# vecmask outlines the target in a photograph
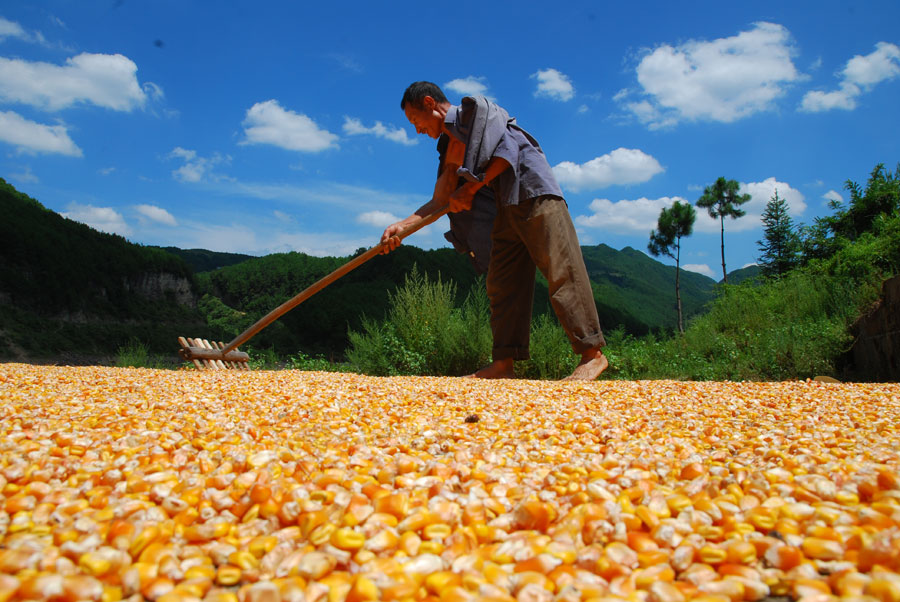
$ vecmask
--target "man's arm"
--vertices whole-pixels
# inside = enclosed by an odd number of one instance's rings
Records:
[[[451,195],[455,189],[458,178],[457,171],[462,163],[465,151],[465,144],[451,137],[446,151],[442,169],[440,175],[436,181],[434,191],[431,199],[410,216],[387,227],[381,238],[381,243],[385,245],[382,254],[388,253],[396,249],[401,243],[401,239],[397,236],[400,232],[424,219],[448,203]]]
[[[450,199],[450,211],[455,212],[470,210],[472,206],[472,201],[475,195],[480,188],[487,185],[494,179],[510,167],[510,163],[498,156],[494,156],[490,160],[485,170],[483,179],[480,181],[468,181],[451,194]]]

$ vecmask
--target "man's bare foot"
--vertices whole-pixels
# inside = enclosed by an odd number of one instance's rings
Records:
[[[473,374],[467,376],[469,378],[500,379],[511,379],[515,377],[514,370],[514,359],[506,359],[496,360]]]
[[[583,353],[581,361],[572,374],[563,380],[584,380],[591,381],[597,379],[604,370],[608,367],[609,363],[607,359],[600,348],[596,348]]]

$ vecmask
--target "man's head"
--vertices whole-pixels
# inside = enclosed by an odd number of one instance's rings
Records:
[[[436,84],[425,81],[419,81],[408,86],[401,101],[401,108],[410,122],[415,128],[418,133],[437,139],[443,131],[443,121],[450,104],[443,92]]]

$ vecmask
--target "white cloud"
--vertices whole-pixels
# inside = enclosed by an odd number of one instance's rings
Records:
[[[10,173],[7,177],[7,179],[24,184],[29,184],[38,183],[40,180],[32,171],[30,166],[25,166],[21,172],[17,173]]]
[[[634,200],[622,200],[615,202],[605,199],[594,199],[589,206],[592,215],[584,215],[575,217],[575,223],[586,228],[595,228],[617,233],[625,231],[629,232],[646,233],[649,237],[649,232],[656,228],[658,218],[662,209],[671,207],[675,201],[690,203],[685,198],[677,197],[663,197],[656,199],[649,199],[644,197]]]
[[[538,86],[534,94],[537,97],[546,97],[557,100],[567,101],[574,97],[574,87],[570,81],[569,77],[555,69],[551,69],[540,70],[529,77],[538,80]]]
[[[409,138],[405,129],[385,126],[381,121],[376,121],[372,127],[365,127],[360,120],[345,116],[343,128],[345,134],[350,135],[372,135],[408,146],[417,144],[417,140]]]
[[[823,198],[831,202],[839,203],[843,203],[843,196],[836,191],[832,189],[827,192],[823,195]]]
[[[624,199],[614,202],[608,199],[594,199],[589,206],[590,215],[582,215],[575,217],[575,223],[586,228],[594,228],[615,233],[629,232],[638,233],[647,233],[656,228],[659,215],[662,209],[671,207],[675,201],[695,205],[695,201],[688,200],[682,197],[674,196],[655,199],[642,198],[631,200]],[[787,201],[789,213],[793,216],[800,216],[806,208],[804,195],[786,183],[777,181],[773,176],[761,182],[740,183],[739,193],[751,195],[751,199],[740,207],[746,212],[745,216],[734,220],[726,219],[726,232],[739,232],[759,228],[763,211],[777,189],[779,196]],[[695,207],[696,219],[693,230],[699,233],[720,233],[720,220],[711,218],[706,210]]]
[[[678,46],[664,44],[646,53],[635,70],[643,98],[632,100],[637,91],[622,90],[615,98],[641,122],[653,129],[672,126],[682,121],[704,120],[708,121],[731,122],[772,108],[776,99],[783,95],[788,85],[802,79],[791,59],[793,52],[788,29],[778,24],[759,22],[750,29],[735,36],[708,41],[689,41]]]
[[[680,267],[685,270],[701,274],[714,279],[716,278],[716,276],[712,269],[706,264],[685,264]]]
[[[472,96],[481,95],[489,98],[487,91],[488,89],[484,77],[469,76],[465,78],[458,78],[450,81],[444,84],[443,88],[457,93],[462,96]]]
[[[304,152],[317,152],[337,147],[338,136],[322,129],[308,116],[284,109],[275,99],[254,104],[247,112],[243,123],[246,140],[240,144],[269,144],[288,150]]]
[[[598,189],[614,185],[625,185],[645,182],[665,170],[655,158],[637,149],[618,148],[605,155],[593,159],[581,165],[570,162],[562,162],[552,168],[554,174],[561,185],[573,191]]]
[[[170,153],[168,158],[180,159],[184,161],[183,165],[172,172],[174,178],[180,182],[195,183],[208,179],[216,180],[227,179],[223,176],[217,175],[212,171],[215,166],[230,162],[230,157],[216,153],[210,157],[201,157],[194,150],[177,147]]]
[[[124,236],[131,234],[131,230],[120,213],[111,207],[96,207],[92,205],[83,205],[73,202],[68,205],[66,212],[60,213],[65,217],[83,223],[100,231],[117,234]]]
[[[178,226],[177,222],[173,215],[166,210],[154,205],[142,204],[135,206],[136,212],[143,218],[150,221],[170,226]]]
[[[137,67],[133,61],[120,54],[111,55],[83,53],[66,60],[65,66],[0,57],[0,100],[30,105],[44,110],[57,111],[82,102],[119,111],[130,111],[145,104],[147,97],[136,77]]]
[[[876,46],[876,50],[865,56],[856,55],[849,60],[843,72],[845,79],[854,84],[864,87],[870,87],[887,80],[895,78],[900,74],[900,47],[894,44],[880,41]]]
[[[813,91],[807,92],[804,96],[801,103],[800,110],[807,112],[821,112],[835,109],[852,110],[856,108],[856,99],[861,93],[860,89],[856,86],[844,82],[839,89],[831,92]]]
[[[4,41],[5,38],[10,37],[29,41],[30,37],[18,23],[10,21],[0,16],[0,41]]]
[[[381,228],[383,228],[397,222],[400,218],[388,212],[375,210],[377,211],[367,211],[359,215],[355,220],[359,223],[370,225]]]
[[[286,223],[291,223],[295,221],[293,216],[287,213],[283,212],[279,210],[273,210],[273,214],[277,220]]]
[[[0,140],[15,146],[18,152],[24,154],[35,154],[39,153],[54,154],[60,154],[68,156],[79,157],[83,155],[82,150],[70,139],[65,125],[47,125],[34,122],[26,119],[14,112],[9,111],[5,112],[0,111]]]
[[[900,49],[897,45],[885,42],[878,42],[875,51],[866,56],[856,55],[848,61],[841,73],[842,79],[837,90],[826,92],[816,90],[808,92],[802,99],[800,110],[808,112],[820,112],[835,109],[852,110],[856,108],[858,97],[879,83],[898,77],[900,73]]]
[[[806,209],[805,196],[787,183],[778,181],[773,177],[769,177],[761,182],[741,183],[739,191],[742,194],[750,194],[752,199],[740,207],[748,214],[743,218],[728,222],[740,225],[735,230],[742,230],[751,229],[758,226],[766,205],[774,196],[777,189],[779,198],[784,199],[788,205],[788,213],[795,218],[802,215]]]

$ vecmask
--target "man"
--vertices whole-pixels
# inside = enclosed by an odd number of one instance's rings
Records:
[[[594,380],[609,366],[601,350],[605,344],[580,246],[560,188],[537,141],[515,123],[501,107],[483,97],[465,97],[459,106],[452,105],[437,85],[423,81],[411,84],[404,93],[400,106],[418,133],[437,139],[446,134],[450,140],[445,169],[459,165],[458,174],[467,180],[449,195],[450,212],[469,211],[474,195],[485,186],[490,186],[496,198],[497,212],[491,236],[492,245],[487,278],[487,292],[490,302],[493,340],[492,363],[472,375],[481,378],[514,378],[514,360],[527,360],[536,266],[548,280],[551,304],[576,353],[582,358],[568,380]],[[396,233],[428,213],[422,211],[437,203],[449,184],[439,178],[433,199],[410,217],[388,227],[381,238],[391,251],[400,243]]]

